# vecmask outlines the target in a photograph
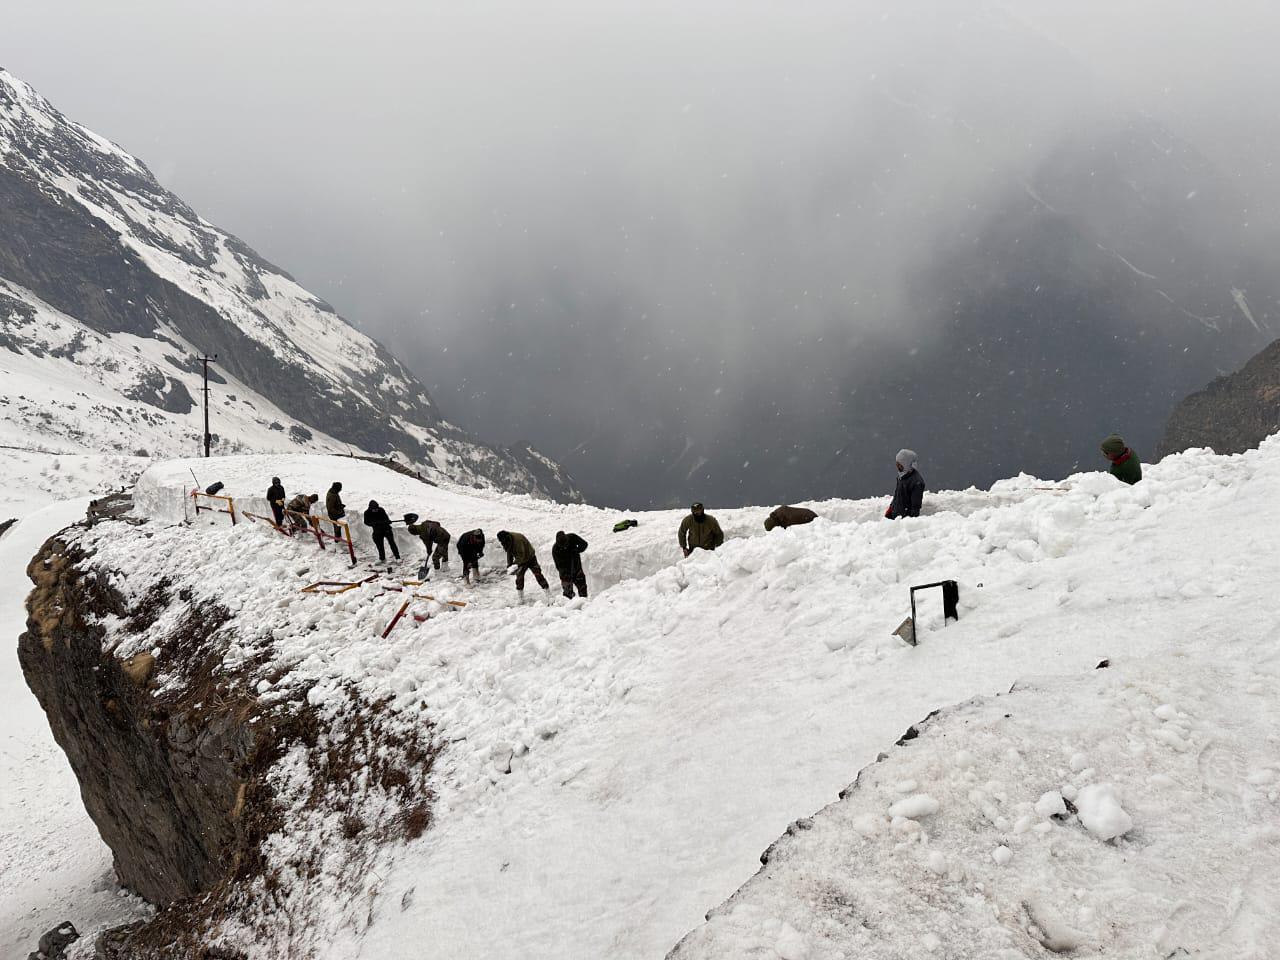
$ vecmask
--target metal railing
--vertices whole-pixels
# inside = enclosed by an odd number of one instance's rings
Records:
[[[202,512],[209,512],[230,514],[232,525],[236,525],[237,521],[233,498],[229,496],[205,493],[197,489],[193,489],[190,493],[197,517]],[[202,505],[200,498],[225,502],[227,508],[220,508],[213,506]]]

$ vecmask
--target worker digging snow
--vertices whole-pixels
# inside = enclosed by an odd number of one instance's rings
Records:
[[[319,499],[318,494],[299,494],[287,503],[285,510],[289,513],[290,528],[295,532],[306,529],[309,522],[304,518],[309,515],[312,507]]]
[[[472,582],[471,578],[473,571],[478,584],[480,578],[479,559],[484,555],[485,538],[482,529],[476,529],[466,532],[459,537],[457,543],[457,550],[463,564],[463,579],[469,586]]]
[[[541,571],[534,548],[528,539],[524,535],[503,530],[496,535],[506,554],[508,573],[514,568],[516,580],[516,589],[522,600],[526,572],[532,572],[538,584],[545,592],[549,592],[549,583]]]
[[[428,580],[428,565],[439,571],[442,565],[449,566],[448,549],[452,537],[438,521],[424,520],[419,523],[417,514],[407,513],[403,518],[409,533],[420,538],[426,551],[426,557],[419,571],[419,579]]]

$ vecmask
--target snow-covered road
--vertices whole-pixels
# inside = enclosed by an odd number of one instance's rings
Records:
[[[991,490],[930,494],[928,517],[891,523],[879,519],[884,501],[834,501],[813,505],[823,518],[808,526],[762,533],[764,510],[718,511],[730,539],[720,551],[679,560],[673,544],[677,512],[641,514],[635,531],[611,535],[612,512],[430,488],[366,464],[335,458],[230,458],[212,465],[236,497],[250,497],[274,471],[293,489],[317,489],[342,478],[352,507],[373,495],[389,508],[437,516],[456,533],[471,526],[520,528],[544,552],[555,529],[576,529],[592,541],[587,574],[607,588],[587,602],[537,598],[518,607],[508,580],[472,593],[446,577],[430,589],[473,601],[467,610],[379,636],[400,601],[371,585],[334,598],[297,593],[302,582],[347,572],[343,558],[257,525],[147,526],[146,550],[105,524],[85,539],[121,589],[138,596],[160,577],[178,577],[199,598],[227,601],[250,630],[236,635],[227,662],[260,662],[279,690],[296,684],[318,707],[351,683],[371,702],[388,697],[408,715],[425,708],[444,747],[435,769],[434,826],[366,884],[377,892],[370,923],[345,919],[358,891],[346,890],[322,912],[328,957],[660,957],[756,871],[759,855],[791,821],[822,808],[905,729],[935,708],[1005,691],[1022,677],[1083,677],[1102,659],[1167,664],[1171,683],[1257,683],[1254,673],[1206,669],[1225,649],[1263,664],[1280,620],[1274,587],[1280,568],[1268,534],[1280,519],[1280,442],[1233,458],[1195,450],[1150,467],[1142,484],[1130,488],[1103,474],[1081,474],[1057,485],[1019,476]],[[960,581],[960,621],[943,629],[932,597],[914,649],[890,635],[907,611],[907,586],[947,578]],[[141,480],[139,500],[155,518],[182,516],[183,467],[160,465]],[[1185,820],[1189,844],[1231,843],[1229,820]],[[1085,735],[1061,705],[1047,714],[1065,741]],[[148,636],[132,636],[114,651],[121,658],[148,646]],[[1012,860],[1010,895],[1035,882]],[[1119,916],[1115,942],[1146,942]],[[907,952],[884,956],[916,956],[923,940],[890,941]],[[1275,925],[1262,921],[1258,943],[1276,946]],[[1275,712],[1257,711],[1253,721],[1271,727]],[[1257,733],[1274,750],[1280,730]],[[1251,758],[1245,777],[1268,768]],[[264,956],[270,945],[243,944]]]

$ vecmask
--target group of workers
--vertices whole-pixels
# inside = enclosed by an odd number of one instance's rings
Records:
[[[918,455],[906,447],[895,455],[897,478],[893,497],[884,515],[888,520],[920,516],[926,484],[918,468]],[[589,544],[577,534],[559,531],[551,552],[565,597],[588,596],[582,557]],[[706,512],[703,502],[695,502],[678,527],[677,540],[685,558],[697,549],[715,551],[726,538],[717,520]],[[526,577],[530,572],[543,591],[550,590],[533,546],[524,534],[501,529],[496,536],[505,553],[507,570],[514,573],[517,592],[523,593]],[[428,564],[437,571],[449,564],[450,533],[436,520],[420,520],[417,514],[407,513],[401,518],[408,532],[421,540],[427,553],[419,573],[422,580],[428,578]],[[286,494],[279,478],[274,476],[266,494],[278,527],[295,531],[307,528],[311,508],[320,500],[317,494],[299,494],[286,502]],[[1101,451],[1110,463],[1110,474],[1131,485],[1142,479],[1140,460],[1119,435],[1113,434],[1102,440]],[[370,500],[362,519],[369,529],[381,563],[386,561],[387,546],[398,561],[400,555],[393,529],[394,522],[376,500]],[[456,546],[463,563],[463,579],[468,585],[480,577],[479,560],[484,554],[485,540],[483,531],[477,528],[459,536]],[[809,523],[818,517],[815,512],[805,507],[779,506],[763,521],[766,531]],[[341,482],[334,482],[325,495],[325,513],[334,526],[334,538],[341,538],[340,522],[346,515]],[[622,520],[613,529],[620,532],[638,525],[636,520]]]
[[[437,520],[421,519],[414,513],[405,513],[399,521],[393,521],[377,500],[370,500],[361,519],[369,529],[380,563],[385,563],[387,547],[397,561],[401,558],[393,527],[396,522],[402,522],[410,535],[418,537],[424,545],[426,556],[419,572],[420,579],[428,579],[428,566],[437,571],[449,564],[449,547],[453,537]],[[565,597],[587,597],[587,585],[581,555],[587,548],[587,542],[576,534],[559,531],[551,551]],[[289,500],[279,477],[273,477],[266,494],[277,528],[291,532],[305,530],[310,523],[311,509],[320,500],[317,494],[298,494]],[[542,590],[549,590],[549,584],[542,571],[532,544],[523,534],[501,530],[496,538],[505,551],[507,569],[515,574],[516,591],[523,592],[526,574],[531,573]],[[455,545],[463,564],[463,580],[469,585],[480,577],[479,560],[484,555],[485,541],[483,530],[475,529],[462,534]],[[326,493],[325,514],[333,524],[333,536],[341,540],[346,507],[341,497],[342,483],[335,481]]]

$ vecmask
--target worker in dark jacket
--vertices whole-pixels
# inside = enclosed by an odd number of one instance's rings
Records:
[[[270,505],[276,526],[282,526],[284,521],[284,511],[286,499],[286,493],[278,477],[273,477],[271,483],[266,492],[266,498]]]
[[[308,521],[304,518],[309,515],[311,508],[319,499],[317,494],[304,495],[299,494],[287,503],[286,509],[289,513],[290,526],[296,531],[308,528]]]
[[[807,508],[787,506],[779,506],[765,519],[764,524],[766,531],[770,531],[776,527],[787,528],[794,525],[808,524],[817,518],[817,513]]]
[[[893,498],[885,514],[886,518],[919,517],[926,484],[918,469],[918,457],[914,451],[904,448],[896,455],[896,466],[898,477]]]
[[[434,569],[439,570],[442,562],[448,566],[448,546],[452,537],[439,522],[432,520],[424,520],[418,523],[418,515],[410,513],[403,516],[409,533],[421,539]]]
[[[479,576],[479,559],[484,553],[485,538],[481,529],[475,529],[462,534],[457,540],[457,551],[463,563],[463,577],[465,582],[471,584],[471,573],[473,570],[478,581]]]
[[[724,535],[715,517],[705,513],[704,505],[699,501],[691,505],[691,514],[683,519],[678,532],[678,542],[686,558],[696,549],[702,549],[713,551],[724,543]]]
[[[549,584],[542,572],[538,563],[535,550],[528,539],[524,535],[503,530],[497,534],[497,539],[505,550],[508,568],[514,566],[516,575],[516,590],[523,593],[526,571],[531,571],[542,590],[549,590]]]
[[[1129,448],[1119,434],[1112,434],[1103,440],[1100,447],[1103,454],[1111,464],[1109,472],[1118,479],[1127,484],[1134,485],[1142,479],[1141,465],[1138,456]]]
[[[394,536],[391,521],[385,510],[375,500],[371,500],[363,516],[363,523],[371,529],[373,541],[378,552],[380,562],[385,562],[385,544],[389,543],[394,556],[398,561],[400,557]]]
[[[580,555],[587,549],[588,543],[576,534],[559,531],[552,549],[553,560],[559,575],[564,596],[573,599],[575,586],[580,597],[587,597],[587,587],[585,573]]]
[[[345,506],[340,496],[342,488],[341,482],[334,482],[327,492],[326,497],[326,512],[330,520],[337,521],[342,519],[346,515]],[[341,527],[335,522],[333,528],[335,538],[341,538]]]

